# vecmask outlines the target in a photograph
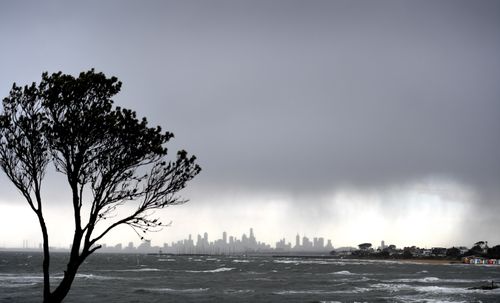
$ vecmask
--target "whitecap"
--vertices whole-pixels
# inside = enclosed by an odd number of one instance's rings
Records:
[[[289,264],[299,265],[300,264],[313,264],[326,265],[330,265],[339,263],[338,261],[334,261],[334,262],[321,259],[321,260],[316,259],[308,260],[288,259],[280,259],[276,260],[273,260],[274,263]]]
[[[340,271],[331,273],[329,274],[342,275],[357,275],[356,273],[352,273],[346,270],[342,271]]]
[[[274,294],[281,295],[300,295],[307,294],[311,295],[312,294],[316,295],[333,294],[345,294],[362,293],[370,291],[370,289],[368,288],[355,287],[355,288],[347,290],[283,290],[275,292],[274,293]]]
[[[231,261],[234,263],[250,263],[250,260],[244,259],[246,260],[240,260],[236,259]]]
[[[162,288],[140,288],[142,289],[137,289],[137,291],[148,291],[153,292],[172,293],[191,293],[204,292],[209,290],[209,288],[198,288],[182,289]]]
[[[160,269],[156,268],[141,268],[139,269],[132,269],[116,270],[119,271],[136,272],[152,272],[161,271]]]
[[[24,275],[20,274],[0,274],[0,281],[21,281],[19,282],[27,281],[25,282],[39,281],[43,280],[43,276]]]
[[[288,264],[292,263],[296,263],[298,261],[296,260],[273,260],[274,263]]]
[[[76,273],[76,278],[86,279],[103,280],[107,280],[122,279],[124,278],[118,277],[104,276],[89,274]]]
[[[425,293],[444,294],[458,294],[477,293],[492,294],[499,295],[500,293],[500,289],[490,290],[471,289],[463,288],[452,287],[430,286],[418,286],[414,288],[416,291]]]
[[[174,262],[177,260],[175,259],[158,259],[159,262]]]
[[[384,283],[378,283],[370,285],[373,288],[382,289],[386,290],[390,292],[397,292],[403,290],[410,290],[415,288],[411,286],[406,284],[402,284]]]
[[[4,274],[0,274],[0,288],[9,288],[26,287],[36,285],[43,282],[43,276],[37,276],[26,274],[18,274],[6,273]],[[51,279],[58,279],[58,277],[51,276]]]
[[[240,294],[251,293],[255,292],[254,290],[250,289],[227,289],[223,291],[226,294]]]
[[[423,297],[419,296],[412,295],[410,296],[397,296],[386,298],[381,298],[390,301],[408,303],[419,303],[423,302],[428,303],[466,303],[470,301],[454,301],[456,300],[450,301],[448,298],[446,299],[441,298],[437,299],[429,298],[426,296]],[[477,301],[480,302],[482,301]]]
[[[185,272],[198,273],[216,273],[230,271],[236,268],[232,268],[222,267],[223,268],[219,268],[211,270],[188,270]]]
[[[436,277],[426,277],[422,278],[417,278],[409,279],[411,278],[401,279],[385,280],[382,282],[386,282],[407,283],[416,283],[414,282],[423,283],[469,283],[480,282],[482,281],[467,279],[443,279]]]
[[[500,295],[500,289],[490,290],[482,290],[453,287],[431,286],[414,286],[406,284],[393,284],[377,283],[370,286],[373,288],[384,289],[390,292],[397,292],[405,290],[415,290],[415,291],[427,294],[467,294],[474,293],[491,294]]]
[[[33,286],[39,284],[35,282],[25,283],[27,282],[21,283],[8,283],[0,282],[0,288],[19,288]]]

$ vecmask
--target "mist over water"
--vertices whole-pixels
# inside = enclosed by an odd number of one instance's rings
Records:
[[[475,266],[458,264],[446,265],[434,265],[388,261],[324,259],[276,258],[265,256],[169,256],[122,254],[97,254],[88,259],[77,276],[73,287],[65,303],[92,302],[356,302],[499,302],[500,290],[471,290],[470,287],[482,285],[491,280],[500,281],[500,268],[496,266]],[[41,255],[36,253],[24,253],[2,252],[0,256],[0,302],[39,302],[42,294]],[[62,277],[62,270],[66,254],[53,254],[52,282],[58,282]]]

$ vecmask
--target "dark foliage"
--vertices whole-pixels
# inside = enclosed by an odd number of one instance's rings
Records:
[[[368,249],[372,247],[372,244],[370,243],[361,243],[363,244],[359,244],[358,246],[360,250],[364,250]]]
[[[60,72],[50,75],[44,72],[40,83],[22,87],[14,84],[8,97],[3,100],[3,110],[0,115],[0,165],[8,177],[24,197],[37,217],[42,231],[44,247],[44,302],[60,302],[67,294],[79,267],[88,256],[101,247],[95,244],[114,228],[120,225],[128,225],[141,235],[164,225],[154,214],[155,210],[185,202],[176,194],[202,170],[195,162],[196,158],[180,150],[175,160],[166,162],[167,149],[165,145],[173,137],[172,133],[162,131],[161,127],[149,127],[146,118],[138,119],[134,111],[113,106],[112,97],[120,91],[121,83],[115,77],[107,78],[104,74],[91,71],[81,73],[77,78]],[[65,175],[72,195],[71,201],[74,211],[74,236],[68,265],[61,282],[53,291],[50,286],[49,272],[50,258],[48,232],[45,224],[41,191],[42,181],[49,163],[53,163],[57,171]],[[135,205],[134,211],[118,219],[114,210],[126,203]],[[83,210],[89,211],[83,215],[89,220],[82,221]]]
[[[500,245],[497,245],[490,248],[488,248],[487,253],[487,257],[489,258],[496,259],[500,259]]]
[[[461,256],[461,250],[455,247],[451,247],[446,250],[446,256],[449,257],[453,258],[457,258]]]

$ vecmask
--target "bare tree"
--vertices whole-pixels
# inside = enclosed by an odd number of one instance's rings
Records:
[[[3,100],[3,111],[0,115],[0,166],[25,199],[38,218],[43,238],[43,267],[44,283],[43,294],[44,302],[61,302],[69,291],[79,267],[87,257],[101,247],[97,243],[116,226],[128,225],[139,235],[159,228],[163,225],[153,211],[169,206],[187,202],[176,194],[201,171],[193,156],[189,156],[185,151],[179,151],[175,160],[166,161],[167,149],[165,145],[173,137],[172,133],[162,131],[160,127],[150,128],[145,118],[138,120],[134,111],[113,106],[112,97],[120,91],[121,83],[115,77],[107,78],[104,74],[91,71],[81,73],[77,78],[60,72],[49,75],[45,72],[40,83],[22,87],[14,84],[8,97]],[[74,233],[69,260],[63,278],[53,290],[50,284],[50,261],[49,238],[44,216],[41,189],[45,172],[49,163],[53,163],[57,171],[65,175],[71,192],[74,220]],[[116,209],[125,204],[134,205],[129,214],[119,218]]]

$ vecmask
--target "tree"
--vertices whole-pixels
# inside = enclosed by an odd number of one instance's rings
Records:
[[[459,258],[461,254],[461,250],[455,247],[451,247],[446,250],[446,256],[448,257]]]
[[[500,245],[497,245],[490,248],[488,248],[487,255],[488,258],[499,259],[500,259]]]
[[[487,241],[479,241],[475,243],[474,246],[478,246],[482,249],[488,248],[487,243]]]
[[[372,244],[370,243],[361,243],[363,244],[359,244],[358,246],[360,250],[366,250],[371,248],[372,246]]]
[[[166,161],[167,150],[166,145],[173,136],[171,132],[163,132],[160,127],[149,127],[146,118],[137,119],[135,111],[113,106],[112,97],[120,91],[121,84],[116,77],[107,78],[103,73],[97,73],[92,69],[75,77],[61,73],[43,74],[40,83],[22,87],[14,84],[8,97],[3,100],[3,110],[0,114],[0,166],[34,212],[41,228],[43,240],[43,273],[44,279],[43,302],[61,302],[69,291],[79,267],[91,254],[100,248],[97,243],[115,227],[125,225],[130,227],[139,235],[143,235],[148,231],[161,229],[164,224],[154,215],[156,209],[187,202],[177,194],[193,178],[201,171],[193,156],[182,150],[178,152],[175,160]],[[50,264],[49,236],[45,220],[41,190],[45,173],[51,162],[57,171],[65,175],[71,195],[71,203],[73,207],[74,233],[69,259],[63,278],[58,286],[51,290],[49,274]],[[116,210],[125,204],[130,205],[128,215],[118,216]]]

